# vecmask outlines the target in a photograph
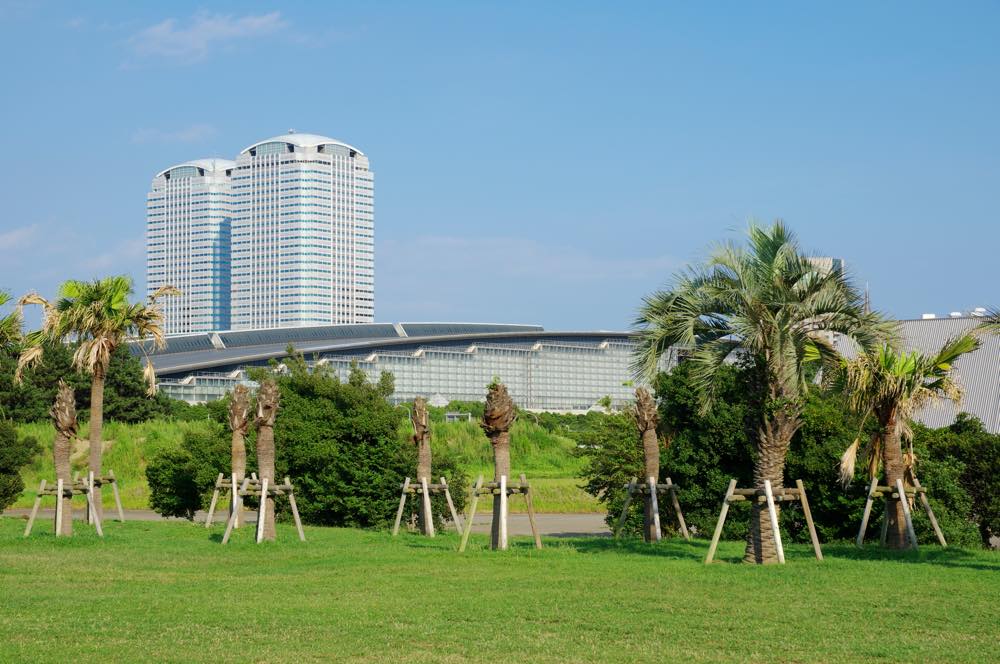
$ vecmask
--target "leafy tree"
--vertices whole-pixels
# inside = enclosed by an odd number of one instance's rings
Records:
[[[19,382],[24,370],[42,360],[46,342],[60,342],[70,338],[78,340],[72,362],[76,368],[91,375],[89,469],[97,475],[101,473],[105,384],[114,351],[130,339],[151,339],[155,347],[165,346],[162,327],[163,315],[157,305],[158,297],[179,293],[173,287],[163,287],[151,295],[149,305],[128,302],[133,292],[131,279],[123,275],[88,282],[72,280],[63,283],[59,290],[59,298],[53,305],[37,294],[27,295],[20,300],[20,304],[36,304],[43,307],[43,328],[25,336],[14,379]],[[152,363],[147,362],[145,374],[150,396],[157,391]],[[99,487],[95,492],[97,511],[102,511]]]
[[[991,538],[1000,534],[1000,475],[997,471],[1000,466],[1000,435],[987,432],[981,421],[975,417],[961,412],[952,425],[938,429],[930,429],[918,424],[913,427],[914,435],[913,441],[922,483],[927,486],[930,498],[938,511],[935,501],[940,499],[940,489],[927,479],[928,464],[946,463],[959,470],[957,481],[970,498],[969,508],[966,516],[975,522],[981,543],[989,547]]]
[[[822,270],[804,256],[793,234],[780,221],[767,228],[751,225],[747,247],[728,244],[716,250],[706,264],[676,276],[670,288],[646,297],[637,322],[640,328],[634,368],[651,379],[655,376],[661,356],[673,347],[689,348],[694,382],[705,413],[717,403],[720,371],[734,354],[744,357],[757,369],[760,380],[754,389],[763,405],[757,429],[753,479],[754,487],[762,488],[766,479],[779,489],[783,486],[786,456],[792,439],[802,424],[802,411],[808,384],[807,363],[816,360],[832,366],[838,358],[829,332],[841,333],[868,349],[885,338],[891,329],[879,315],[866,312],[862,295],[839,269]],[[766,509],[755,501],[744,560],[748,562],[769,563],[777,561],[775,541]]]
[[[193,519],[196,511],[206,507],[219,473],[230,473],[230,437],[221,425],[217,424],[204,431],[186,431],[179,448],[163,448],[149,462],[146,469],[147,482],[150,489],[149,507],[162,515]]]
[[[966,334],[947,341],[937,353],[928,356],[916,351],[908,353],[898,351],[886,345],[863,351],[853,360],[843,363],[838,381],[846,392],[848,404],[853,411],[874,420],[876,427],[862,453],[867,465],[867,476],[871,479],[878,477],[880,464],[884,471],[886,483],[891,487],[902,481],[912,486],[914,458],[912,448],[904,456],[901,441],[912,442],[911,420],[916,410],[937,400],[958,400],[961,390],[952,373],[953,364],[962,355],[976,350],[980,344],[974,336]],[[888,499],[888,525],[886,543],[889,548],[904,549],[907,545],[903,506],[900,499]],[[854,478],[856,457],[860,446],[860,436],[846,449],[841,464],[841,479],[846,486]]]
[[[41,450],[37,440],[31,437],[20,437],[15,427],[10,421],[0,420],[0,511],[12,505],[25,488],[19,471]]]

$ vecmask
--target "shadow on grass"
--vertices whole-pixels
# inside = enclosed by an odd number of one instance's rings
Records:
[[[608,554],[619,553],[648,556],[681,560],[691,560],[702,561],[705,556],[706,548],[703,543],[696,540],[686,541],[681,538],[664,539],[657,543],[648,543],[638,538],[631,538],[615,539],[608,537],[582,537],[564,539],[558,542],[557,546],[565,548],[572,548],[581,553],[596,554]]]
[[[916,551],[910,550],[893,550],[871,545],[861,548],[848,544],[831,544],[823,547],[825,557],[864,561],[883,561],[938,565],[942,566],[1000,572],[1000,557],[993,563],[986,561],[974,552],[958,548],[944,548],[935,545],[925,546]]]

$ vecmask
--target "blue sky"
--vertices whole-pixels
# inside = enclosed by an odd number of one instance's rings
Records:
[[[366,151],[376,175],[376,313],[378,320],[457,320],[541,323],[552,329],[627,327],[642,295],[664,284],[676,269],[704,257],[712,242],[738,236],[750,219],[784,218],[810,251],[845,258],[861,282],[869,282],[875,306],[901,318],[1000,303],[996,262],[1000,231],[1000,6],[995,3],[520,3],[57,3],[0,0],[0,112],[5,158],[0,159],[0,287],[18,294],[34,289],[50,295],[61,280],[128,272],[143,287],[144,196],[155,172],[180,161],[213,156],[232,158],[247,145],[288,129],[334,136]]]

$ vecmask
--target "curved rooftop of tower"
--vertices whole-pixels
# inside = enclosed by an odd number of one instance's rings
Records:
[[[215,172],[235,168],[235,162],[230,160],[218,158],[206,158],[204,159],[198,159],[176,164],[157,173],[156,178],[176,169],[185,168],[194,168],[201,169],[207,172]]]
[[[315,147],[321,145],[334,145],[343,147],[353,151],[361,155],[365,155],[362,151],[351,145],[338,140],[325,136],[313,134],[291,132],[285,134],[272,137],[255,143],[242,150],[240,154],[244,154],[262,145],[270,143],[286,143],[291,144],[297,147]]]

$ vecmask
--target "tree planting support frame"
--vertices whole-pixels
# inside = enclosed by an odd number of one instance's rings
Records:
[[[500,495],[500,514],[494,513],[492,518],[499,521],[499,550],[508,550],[508,499],[510,495],[519,494],[524,496],[530,525],[536,549],[542,549],[542,543],[536,521],[531,486],[522,472],[519,484],[507,484],[507,476],[501,476],[499,481],[483,482],[483,476],[479,475],[471,491],[471,500],[470,511],[466,521],[460,545],[459,552],[464,552],[470,535],[480,496]]]
[[[241,506],[244,498],[248,496],[260,498],[257,516],[255,541],[259,544],[263,541],[263,531],[266,514],[267,504],[265,497],[287,496],[300,541],[305,542],[305,537],[294,494],[293,486],[288,475],[284,479],[284,483],[270,486],[267,479],[259,480],[255,474],[244,479],[237,493],[236,503]],[[222,540],[222,544],[227,544],[239,517],[239,510],[233,510],[228,521]]]
[[[39,486],[34,503],[27,522],[23,537],[28,537],[31,532],[43,498],[50,496],[56,497],[55,518],[55,537],[61,537],[62,524],[65,517],[63,501],[60,497],[65,498],[71,498],[76,495],[85,495],[87,499],[87,520],[93,524],[98,535],[103,538],[103,530],[100,518],[94,504],[94,486],[98,485],[97,479],[91,471],[85,480],[74,479],[67,487],[60,478],[54,485],[49,485],[47,480],[43,479]],[[117,487],[113,472],[109,471],[109,479],[103,483],[112,483],[119,513],[119,520],[123,522],[124,518]]]
[[[614,537],[618,539],[627,517],[628,509],[635,495],[643,496],[644,501],[652,501],[651,509],[656,527],[656,541],[661,540],[661,529],[659,525],[659,519],[658,494],[669,494],[674,512],[677,518],[680,530],[685,540],[690,541],[690,537],[677,496],[678,488],[670,478],[666,478],[666,483],[656,483],[654,477],[648,477],[645,483],[638,483],[634,476],[626,487],[626,495],[621,514],[614,529]]]
[[[401,486],[401,494],[398,508],[392,531],[392,536],[397,536],[399,532],[407,498],[412,496],[415,501],[419,495],[421,518],[425,535],[435,537],[434,524],[430,496],[444,494],[450,512],[451,518],[457,532],[462,532],[463,528],[461,520],[455,508],[446,479],[441,476],[439,484],[429,483],[427,478],[421,478],[419,482],[413,483],[408,476]]]
[[[862,548],[873,504],[875,498],[882,498],[887,509],[889,499],[900,499],[903,507],[907,539],[914,550],[919,549],[913,525],[909,502],[911,498],[915,501],[918,496],[933,528],[939,543],[943,548],[947,548],[947,543],[931,507],[926,495],[926,488],[922,487],[919,481],[914,477],[914,488],[905,488],[901,480],[896,480],[896,486],[878,485],[875,477],[869,485],[862,521],[855,545]],[[888,522],[888,510],[884,508],[880,542],[885,545]]]
[[[787,487],[780,489],[780,493],[775,493],[769,480],[765,480],[764,488],[740,489],[736,487],[737,480],[732,478],[724,496],[720,514],[704,564],[708,564],[713,561],[730,505],[739,502],[755,501],[759,503],[766,503],[774,536],[779,564],[785,564],[785,559],[775,503],[786,502],[799,502],[803,510],[816,559],[822,562],[823,556],[802,480],[795,480],[796,488]]]

